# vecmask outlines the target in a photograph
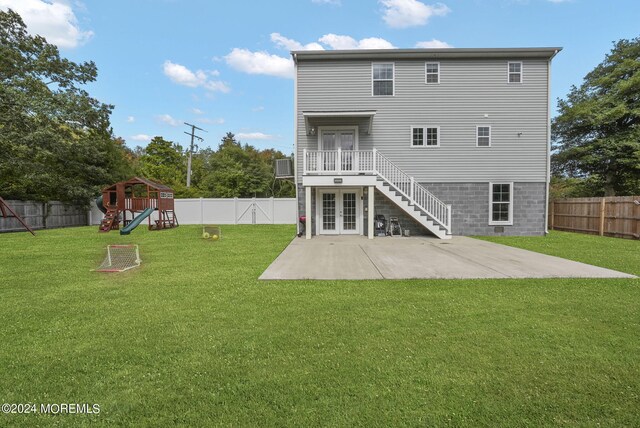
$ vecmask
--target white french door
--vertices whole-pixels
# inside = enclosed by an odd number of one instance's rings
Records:
[[[361,214],[361,191],[357,189],[319,189],[317,193],[317,225],[319,234],[360,234]]]
[[[320,138],[319,143],[322,157],[321,164],[324,171],[335,171],[339,169],[342,171],[349,171],[353,170],[353,154],[349,153],[357,149],[357,127],[348,127],[328,128],[320,128]],[[338,151],[347,153],[342,153],[338,156]]]

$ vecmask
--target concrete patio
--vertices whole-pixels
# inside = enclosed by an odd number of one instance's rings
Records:
[[[422,237],[387,237],[370,240],[360,236],[317,236],[310,240],[295,238],[259,278],[265,280],[306,279],[409,279],[414,278],[437,279],[494,278],[633,278],[633,275],[520,249],[466,237],[454,237],[450,240]]]

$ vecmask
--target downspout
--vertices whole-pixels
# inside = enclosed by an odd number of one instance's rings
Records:
[[[550,115],[551,89],[551,64],[552,58],[559,52],[557,49],[548,61],[547,88],[547,140],[546,151],[547,149],[546,158],[546,175],[545,198],[545,209],[544,213],[545,229],[545,235],[549,234],[548,226],[549,222],[549,218],[550,176],[550,167],[551,145],[551,119]]]
[[[298,220],[301,215],[299,209],[299,197],[298,174],[298,164],[299,160],[298,145],[298,125],[297,121],[298,119],[297,80],[297,55],[295,52],[291,52],[294,65],[294,107],[293,111],[294,117],[294,183],[296,199],[296,211],[297,215],[295,219],[297,233],[296,235],[300,233],[300,224]]]

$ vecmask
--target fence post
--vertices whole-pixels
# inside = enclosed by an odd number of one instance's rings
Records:
[[[271,198],[271,223],[274,224],[275,224],[275,201],[273,195]]]
[[[604,196],[601,200],[600,209],[600,216],[599,231],[599,235],[601,236],[605,235],[604,234],[605,214],[606,200]]]
[[[554,230],[555,211],[555,201],[551,201],[551,205],[550,222],[550,226],[551,230]]]
[[[307,150],[305,147],[303,150],[303,174],[306,174],[307,172]]]
[[[201,224],[204,225],[204,208],[203,197],[200,197],[200,202],[201,220]]]
[[[378,175],[376,165],[377,149],[375,148],[373,148],[373,160],[372,164],[373,166],[373,170],[374,174]]]
[[[237,225],[238,223],[238,198],[236,197],[234,197],[234,224]]]
[[[415,205],[414,198],[414,178],[412,175],[410,178],[410,195],[409,193],[410,199],[409,204],[411,205]]]
[[[255,225],[256,223],[256,200],[255,195],[252,199],[252,224]]]

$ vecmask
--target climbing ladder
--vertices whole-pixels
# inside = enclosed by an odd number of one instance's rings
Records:
[[[176,216],[174,211],[170,210],[164,210],[160,212],[160,218],[154,222],[156,223],[154,229],[160,229],[177,227],[179,224]]]
[[[118,210],[114,208],[108,208],[102,221],[98,232],[108,232],[113,229],[114,230],[118,229],[119,225],[118,214]]]

